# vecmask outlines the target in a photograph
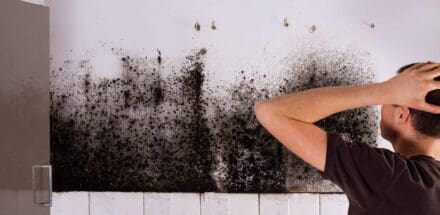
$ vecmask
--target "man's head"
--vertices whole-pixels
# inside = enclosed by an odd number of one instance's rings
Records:
[[[386,104],[388,105],[382,105],[381,110],[381,118],[380,127],[382,136],[393,144],[397,138],[427,138],[425,137],[434,138],[440,138],[440,114],[435,114],[403,106]],[[436,90],[429,93],[426,98],[427,102],[439,105],[440,99],[440,92]],[[416,63],[411,63],[400,68],[397,72],[399,74]],[[439,77],[434,80],[438,80]]]

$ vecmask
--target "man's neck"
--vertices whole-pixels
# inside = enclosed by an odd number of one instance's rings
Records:
[[[394,142],[393,146],[395,151],[403,155],[407,158],[418,155],[425,155],[430,156],[437,160],[440,160],[440,139],[428,138],[416,137],[418,138],[410,138],[398,137]]]

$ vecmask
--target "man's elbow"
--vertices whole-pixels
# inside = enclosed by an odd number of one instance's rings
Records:
[[[255,112],[259,107],[260,107],[263,102],[262,100],[256,100],[255,102],[254,100],[254,103],[253,108]]]
[[[256,101],[255,101],[253,106],[253,110],[256,116],[258,114],[260,110],[263,103],[263,102],[262,100],[258,100]]]
[[[262,101],[264,100],[259,100],[254,102],[253,110],[255,115],[257,119],[257,120],[261,122],[261,119],[270,112],[270,108],[266,101]]]

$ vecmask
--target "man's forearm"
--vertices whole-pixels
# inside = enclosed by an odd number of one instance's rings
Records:
[[[300,121],[312,123],[338,112],[350,109],[371,105],[392,103],[387,96],[387,86],[383,83],[373,83],[358,85],[339,86],[316,88],[303,91],[280,96],[257,102],[256,105],[262,104],[264,106],[268,108],[267,110],[277,114],[281,114]]]

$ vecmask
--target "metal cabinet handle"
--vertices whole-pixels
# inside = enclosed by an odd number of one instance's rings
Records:
[[[52,166],[50,165],[33,165],[32,168],[32,174],[33,194],[33,203],[38,205],[42,207],[51,207],[52,205]],[[36,189],[36,170],[38,169],[47,169],[48,171],[48,201],[44,202],[37,202]]]

